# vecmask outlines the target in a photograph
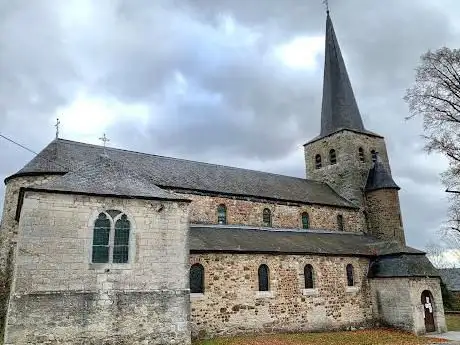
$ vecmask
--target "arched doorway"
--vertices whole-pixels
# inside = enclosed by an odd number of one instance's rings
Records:
[[[424,310],[424,314],[425,328],[427,333],[429,332],[433,332],[437,329],[435,329],[434,310],[434,303],[432,295],[430,291],[426,290],[422,292],[421,297],[421,302]]]

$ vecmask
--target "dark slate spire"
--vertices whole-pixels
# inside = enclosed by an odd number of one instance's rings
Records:
[[[344,128],[362,132],[367,132],[364,128],[362,120],[354,95],[345,65],[335,33],[329,11],[327,11],[325,47],[325,58],[321,123],[321,132],[320,137],[326,136],[336,131]]]
[[[372,168],[370,169],[365,189],[366,192],[382,189],[395,189],[399,190],[400,188],[394,181],[390,173],[386,168],[377,152],[376,155],[376,160],[373,164]]]

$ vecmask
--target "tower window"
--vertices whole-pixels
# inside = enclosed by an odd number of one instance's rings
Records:
[[[360,162],[365,162],[364,151],[362,147],[359,147],[358,151],[359,157]]]
[[[337,214],[337,226],[339,231],[343,231],[344,230],[344,226],[343,217],[340,213],[338,216]]]
[[[308,264],[304,267],[305,290],[306,289],[313,289],[314,287],[314,274],[312,265]]]
[[[267,208],[266,207],[263,211],[263,225],[267,227],[271,227],[272,225],[272,220],[271,211]]]
[[[354,286],[354,273],[353,266],[350,264],[349,263],[346,267],[347,285],[350,286]]]
[[[377,158],[377,153],[374,149],[372,150],[371,151],[372,162],[376,162]]]
[[[94,224],[92,248],[92,263],[128,263],[129,255],[130,223],[126,215],[121,213],[120,211],[111,210],[109,211],[100,213]]]
[[[217,209],[218,224],[227,224],[227,210],[225,205],[224,204],[220,204]]]
[[[193,293],[204,293],[204,267],[200,264],[195,264],[191,266],[190,271],[190,292]]]
[[[337,163],[336,151],[333,149],[332,148],[329,152],[330,165],[331,163],[332,165]]]
[[[303,229],[309,229],[309,214],[307,212],[303,212],[301,216],[302,226]]]
[[[320,169],[322,166],[321,155],[319,154],[318,153],[315,157],[315,167],[316,169]]]
[[[263,264],[259,266],[258,273],[258,277],[259,287],[259,291],[269,291],[269,269],[267,265]]]

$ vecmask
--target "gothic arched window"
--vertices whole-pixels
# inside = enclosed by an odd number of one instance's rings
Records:
[[[269,291],[269,269],[267,265],[263,264],[259,266],[258,273],[259,291]]]
[[[330,164],[332,165],[337,163],[336,151],[333,149],[332,148],[329,152],[329,156]]]
[[[314,287],[314,275],[313,266],[309,264],[307,264],[304,268],[305,290],[306,289],[313,289]]]
[[[377,153],[374,149],[372,150],[371,151],[372,162],[376,162],[377,158]]]
[[[196,264],[192,265],[190,269],[190,292],[193,293],[204,293],[204,267],[200,264]]]
[[[217,212],[218,224],[227,224],[227,210],[225,205],[224,204],[220,204],[217,209]]]
[[[322,166],[321,155],[319,154],[318,153],[315,157],[315,167],[316,169],[320,169]]]
[[[358,151],[359,157],[360,162],[365,162],[365,160],[364,151],[362,147],[359,147]]]
[[[338,216],[337,214],[337,226],[339,231],[343,231],[344,230],[344,226],[343,217],[340,213]]]
[[[303,212],[301,216],[302,226],[303,229],[309,229],[310,226],[309,221],[309,214],[307,212]]]
[[[348,286],[354,286],[354,273],[353,266],[350,264],[349,263],[346,267],[347,283]]]
[[[272,225],[272,220],[271,211],[267,208],[266,207],[263,211],[263,225],[267,227],[271,227]]]
[[[128,263],[129,257],[130,223],[126,215],[116,210],[108,210],[110,211],[100,213],[94,224],[92,250],[92,263]]]

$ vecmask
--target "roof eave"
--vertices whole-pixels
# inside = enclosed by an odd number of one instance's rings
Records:
[[[326,138],[343,131],[348,131],[372,137],[381,138],[383,139],[384,137],[378,134],[374,133],[370,131],[361,131],[353,129],[346,128],[342,128],[340,129],[323,136],[319,135],[321,136],[316,137],[302,145],[305,146],[320,140]]]

